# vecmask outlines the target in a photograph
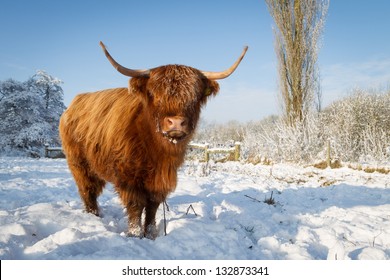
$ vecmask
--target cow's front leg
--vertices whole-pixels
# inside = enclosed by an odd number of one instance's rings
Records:
[[[128,236],[135,237],[140,237],[140,238],[144,237],[144,233],[142,225],[141,217],[144,209],[146,205],[147,199],[146,200],[147,194],[139,187],[133,187],[127,183],[116,183],[115,187],[119,194],[121,199],[127,210],[128,218]]]
[[[155,219],[157,210],[160,204],[160,202],[149,200],[146,206],[145,211],[146,212],[145,217],[145,226],[144,224],[145,230],[145,237],[154,240],[157,236],[158,234],[156,226],[156,221]]]
[[[128,220],[128,236],[133,237],[137,237],[141,238],[144,236],[144,232],[142,226],[142,222],[141,218],[144,207],[144,204],[137,202],[129,202],[127,206]]]

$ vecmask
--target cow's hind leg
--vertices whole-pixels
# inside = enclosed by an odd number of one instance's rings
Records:
[[[79,193],[81,198],[84,203],[86,211],[95,215],[99,217],[99,210],[97,202],[97,197],[101,194],[103,189],[105,185],[105,181],[96,176],[89,168],[88,164],[84,163],[78,164],[73,163],[69,163],[69,167],[72,173],[78,187]]]

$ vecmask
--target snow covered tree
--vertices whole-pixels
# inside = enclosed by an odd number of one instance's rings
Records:
[[[283,118],[270,117],[248,127],[243,144],[243,154],[246,154],[250,162],[293,162],[302,164],[307,163],[311,163],[321,159],[321,154],[325,146],[323,128],[317,114],[310,114],[305,121],[298,121],[292,126],[286,123]]]
[[[63,103],[63,92],[58,79],[53,78],[42,71],[38,71],[35,75],[26,82],[20,82],[10,79],[0,83],[0,152],[8,154],[14,154],[21,155],[25,154],[38,156],[42,153],[45,142],[56,145],[59,143],[58,134],[58,125],[59,119],[65,107]]]
[[[28,89],[29,91],[38,95],[43,103],[44,111],[43,109],[43,113],[45,120],[53,125],[58,125],[59,119],[62,113],[65,109],[63,102],[63,91],[61,86],[62,82],[60,79],[52,77],[52,76],[41,70],[38,70],[27,82]]]
[[[332,149],[334,156],[341,158],[346,161],[363,162],[370,162],[374,161],[381,162],[387,162],[390,158],[390,154],[388,150],[390,146],[390,91],[381,92],[377,91],[372,92],[357,88],[353,90],[351,95],[343,99],[336,101],[326,108],[322,114],[322,123],[327,129],[328,139],[331,139]]]
[[[16,81],[12,79],[9,79],[3,82],[0,82],[0,130],[1,134],[0,143],[3,148],[9,137],[19,129],[20,129],[19,124],[22,122],[19,120],[20,114],[20,107],[15,103],[14,96],[20,96],[21,92],[25,91],[25,87],[23,83]]]

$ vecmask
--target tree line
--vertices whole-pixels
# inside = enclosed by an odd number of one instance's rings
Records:
[[[254,121],[246,123],[232,122],[225,124],[215,124],[202,121],[194,138],[197,143],[221,144],[228,145],[238,141],[242,142],[241,160],[245,162],[258,163],[271,163],[292,162],[300,164],[312,164],[325,160],[329,147],[331,159],[343,162],[386,164],[390,161],[390,88],[373,90],[354,88],[348,96],[332,103],[319,112],[308,113],[303,121],[296,121],[293,126],[286,122],[284,116],[270,116],[258,121]]]

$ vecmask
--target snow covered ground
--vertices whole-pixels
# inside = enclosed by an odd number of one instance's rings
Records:
[[[345,168],[320,170],[286,165],[256,166],[237,163],[213,164],[208,165],[189,162],[180,170],[177,190],[168,199],[169,210],[166,214],[168,235],[164,237],[162,205],[157,214],[160,233],[156,240],[140,239],[126,237],[127,218],[122,206],[112,187],[108,185],[99,200],[102,218],[84,212],[75,184],[64,160],[13,158],[2,157],[0,161],[0,259],[285,259],[390,259],[390,176],[376,173],[371,174]],[[266,204],[264,200],[273,198],[274,204]]]

